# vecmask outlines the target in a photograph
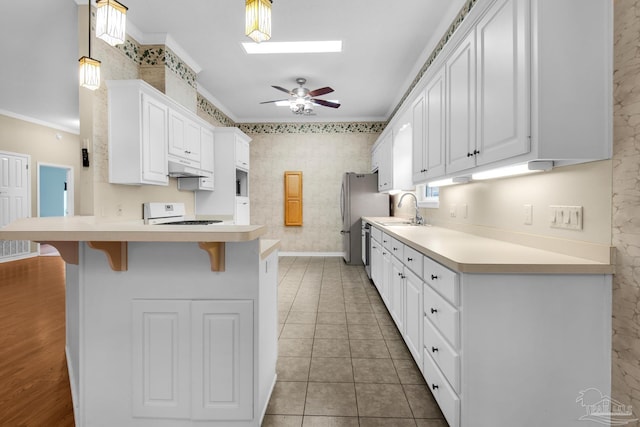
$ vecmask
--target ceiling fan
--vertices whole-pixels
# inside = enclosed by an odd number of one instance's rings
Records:
[[[336,108],[340,107],[340,103],[314,98],[317,96],[325,95],[334,91],[331,87],[325,87],[317,89],[311,91],[303,85],[307,82],[305,78],[297,78],[296,81],[300,87],[289,90],[279,86],[272,85],[272,87],[288,94],[292,97],[289,99],[274,100],[262,102],[260,104],[283,102],[287,102],[293,114],[308,115],[312,114],[314,105],[326,106],[327,107]]]

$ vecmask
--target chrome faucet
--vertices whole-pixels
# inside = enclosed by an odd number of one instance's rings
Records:
[[[409,195],[414,197],[414,201],[415,207],[415,217],[412,221],[416,224],[420,224],[420,225],[424,224],[424,218],[420,215],[418,206],[417,197],[412,193],[406,193],[401,196],[401,197],[397,206],[399,208],[403,207],[402,206],[402,201],[404,197]]]

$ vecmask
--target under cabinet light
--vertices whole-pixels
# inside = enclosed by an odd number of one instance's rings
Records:
[[[527,163],[509,166],[485,171],[472,174],[472,180],[482,180],[514,176],[536,172],[552,170],[553,166],[553,161],[533,161]]]
[[[457,177],[445,179],[434,181],[427,183],[428,188],[429,187],[442,187],[457,184],[467,183],[470,181],[470,177],[466,176],[462,176],[464,177]]]

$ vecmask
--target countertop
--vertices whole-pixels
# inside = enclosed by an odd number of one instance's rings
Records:
[[[406,219],[389,218],[363,217],[363,221],[368,222],[396,239],[449,268],[456,271],[466,273],[564,274],[612,274],[614,270],[613,265],[583,258],[576,257],[484,237],[445,228],[432,226],[383,225],[402,221]]]
[[[102,220],[92,216],[74,216],[68,217],[28,218],[18,220],[0,229],[0,239],[13,240],[54,241],[115,241],[138,242],[241,242],[255,240],[266,233],[266,226],[259,225],[145,225],[142,220],[119,221],[113,220]]]

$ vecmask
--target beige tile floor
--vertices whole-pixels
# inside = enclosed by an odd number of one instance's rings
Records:
[[[279,264],[279,281],[278,296],[280,331],[277,371],[278,379],[264,418],[263,427],[447,427],[446,423],[376,289],[370,282],[362,266],[346,266],[340,258],[324,257],[281,257]]]

